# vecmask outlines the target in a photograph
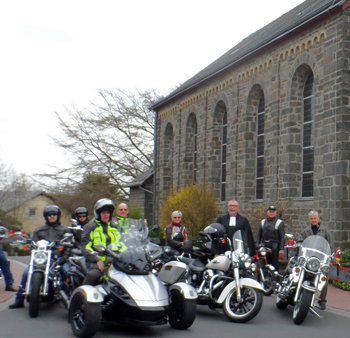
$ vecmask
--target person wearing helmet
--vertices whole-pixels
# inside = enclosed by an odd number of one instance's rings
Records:
[[[174,211],[171,216],[172,220],[170,224],[166,227],[165,231],[166,235],[166,239],[167,245],[176,250],[181,251],[183,247],[184,243],[187,239],[187,234],[186,229],[184,225],[182,225],[182,217],[183,215],[181,211]]]
[[[239,209],[239,204],[237,200],[233,199],[228,202],[228,212],[226,215],[218,217],[216,222],[221,224],[225,226],[226,234],[231,241],[232,241],[234,233],[239,230],[243,232],[247,241],[247,245],[249,249],[249,253],[252,257],[256,254],[255,243],[251,228],[248,219],[238,213]],[[217,241],[212,243],[212,253],[215,255],[219,255],[230,249],[228,242],[224,243],[226,245],[218,245],[221,244]]]
[[[83,227],[87,224],[89,220],[88,219],[88,209],[85,207],[78,207],[75,211],[74,216],[75,214],[75,219],[77,220],[77,224]]]
[[[60,223],[61,212],[60,208],[56,205],[48,205],[43,211],[43,216],[45,220],[45,224],[40,227],[35,229],[32,236],[32,241],[46,240],[50,242],[57,242],[63,239],[65,234],[70,231],[66,226]],[[17,292],[15,300],[13,304],[8,307],[11,309],[20,308],[24,308],[24,301],[25,297],[23,294],[25,290],[29,269],[29,265],[24,271],[22,276],[21,283]]]
[[[80,226],[82,228],[81,229],[77,230],[73,230],[74,238],[77,246],[80,246],[82,233],[82,229],[85,225],[89,222],[88,217],[88,209],[85,207],[78,207],[75,211],[74,213],[74,217],[76,221],[76,225]]]
[[[81,245],[82,254],[85,256],[87,264],[88,271],[83,283],[85,285],[97,285],[104,269],[105,265],[106,256],[98,256],[93,253],[94,251],[93,246],[98,245],[103,245],[106,249],[109,244],[119,245],[121,251],[125,249],[125,245],[121,240],[121,236],[116,223],[111,222],[113,212],[115,208],[115,204],[113,200],[106,198],[97,201],[94,207],[94,214],[95,218],[90,221],[83,229]]]

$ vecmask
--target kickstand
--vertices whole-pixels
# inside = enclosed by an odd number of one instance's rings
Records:
[[[321,316],[314,308],[310,306],[309,309],[310,312],[315,315],[319,318],[324,318],[324,316]]]

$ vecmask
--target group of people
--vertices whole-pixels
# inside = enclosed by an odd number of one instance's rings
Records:
[[[88,271],[83,284],[95,285],[97,284],[104,268],[105,257],[92,255],[94,245],[102,244],[106,247],[110,244],[120,245],[122,249],[123,243],[120,241],[121,233],[126,232],[133,227],[141,227],[142,220],[136,220],[128,218],[128,206],[124,203],[119,204],[117,208],[117,217],[112,220],[112,215],[116,206],[113,200],[105,198],[97,201],[94,207],[94,218],[88,221],[88,210],[84,207],[80,207],[76,209],[75,214],[77,224],[82,226],[83,230],[81,236],[75,237],[81,249],[83,254],[86,258]],[[59,241],[63,239],[65,234],[71,230],[60,222],[61,213],[60,208],[56,205],[49,205],[44,209],[43,214],[45,224],[37,229],[33,232],[32,241],[44,240],[53,241]],[[17,291],[14,303],[9,306],[10,309],[20,308],[24,307],[25,294],[25,290],[29,269],[29,265],[23,273],[20,286],[18,290],[10,290]]]
[[[256,255],[256,244],[263,244],[272,250],[267,256],[268,263],[271,264],[279,271],[279,255],[281,250],[284,251],[285,237],[284,221],[277,217],[277,208],[272,205],[267,208],[267,217],[261,220],[258,230],[257,241],[255,242],[251,228],[248,219],[238,213],[239,209],[239,204],[237,200],[233,199],[228,202],[228,213],[217,218],[216,223],[222,224],[225,228],[225,231],[228,238],[232,239],[235,232],[241,230],[245,235],[246,243],[249,253],[252,257]],[[182,216],[181,211],[174,211],[172,215],[172,222],[166,229],[166,237],[168,245],[177,250],[181,250],[183,243],[187,238],[186,230],[185,226],[181,224]],[[313,210],[308,213],[310,225],[305,228],[300,234],[298,241],[302,241],[307,237],[316,234],[325,238],[330,244],[332,251],[334,250],[334,243],[330,232],[326,226],[320,223],[319,215],[317,211]],[[213,241],[211,251],[214,256],[222,254],[230,250],[229,243],[224,241]],[[326,283],[320,294],[318,305],[323,311],[326,307],[326,299],[328,283]]]
[[[140,230],[145,226],[144,221],[128,218],[128,204],[122,203],[117,206],[117,218],[112,217],[116,206],[113,200],[105,198],[96,202],[94,209],[94,217],[89,221],[87,208],[83,207],[76,208],[75,215],[77,223],[83,227],[82,235],[76,238],[86,259],[88,271],[83,284],[97,285],[105,267],[105,256],[96,256],[93,252],[93,246],[101,244],[106,248],[108,244],[113,244],[123,250],[125,245],[121,240],[121,234],[128,232],[131,227]],[[279,266],[279,252],[284,249],[284,222],[277,217],[277,208],[272,205],[267,208],[267,217],[261,221],[258,231],[257,244],[262,243],[270,248],[272,252],[267,257],[268,263],[273,265],[278,272]],[[233,238],[234,233],[240,229],[245,235],[246,243],[251,257],[256,255],[256,246],[251,228],[248,219],[239,214],[239,204],[237,200],[233,199],[228,202],[228,213],[217,218],[216,222],[223,225],[228,238]],[[46,223],[33,232],[32,241],[44,239],[51,242],[61,240],[69,229],[60,223],[61,210],[57,205],[48,205],[42,213]],[[188,238],[186,228],[182,223],[182,211],[174,211],[171,216],[171,222],[165,229],[167,245],[180,252]],[[7,291],[17,291],[15,302],[8,307],[12,309],[24,307],[24,293],[28,275],[29,267],[24,271],[19,289],[14,289],[12,276],[8,266],[8,262],[0,250],[0,264],[4,273]],[[334,248],[333,239],[327,227],[320,223],[318,211],[313,210],[308,213],[310,225],[301,232],[299,240],[303,240],[307,237],[316,234],[323,237],[329,242],[333,251]],[[230,249],[227,242],[212,241],[212,254],[216,256],[221,254]],[[321,309],[325,309],[327,287],[327,283],[322,291],[318,302]]]

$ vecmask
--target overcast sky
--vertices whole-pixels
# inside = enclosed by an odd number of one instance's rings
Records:
[[[10,165],[19,173],[34,174],[54,171],[48,166],[66,167],[67,159],[61,149],[53,146],[50,135],[60,136],[60,131],[54,113],[64,114],[64,107],[74,102],[81,107],[87,107],[89,101],[94,101],[97,89],[155,89],[164,94],[172,87],[179,85],[197,73],[246,37],[300,4],[304,0],[252,0],[248,1],[228,0],[101,0],[97,1],[83,0],[40,1],[34,0],[10,0],[1,2],[0,9],[0,162]]]

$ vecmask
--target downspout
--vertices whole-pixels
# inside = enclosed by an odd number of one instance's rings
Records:
[[[153,186],[153,225],[157,224],[157,218],[158,220],[157,214],[158,210],[157,205],[157,197],[156,199],[157,193],[157,183],[156,185],[157,179],[157,144],[158,132],[157,134],[158,125],[157,120],[158,122],[158,113],[159,112],[155,111],[154,134],[154,161]]]

